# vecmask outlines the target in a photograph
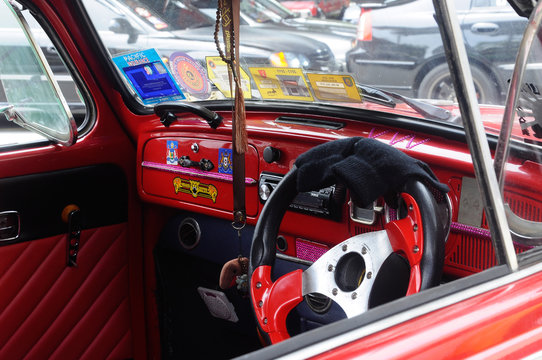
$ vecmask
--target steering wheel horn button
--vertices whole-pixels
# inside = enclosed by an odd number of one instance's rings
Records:
[[[339,304],[349,318],[355,316],[368,310],[369,297],[374,284],[374,274],[377,274],[383,263],[393,251],[385,230],[381,231],[357,235],[348,239],[332,248],[323,255],[307,269],[302,274],[302,294],[317,293],[330,297]],[[330,267],[334,271],[329,271]]]

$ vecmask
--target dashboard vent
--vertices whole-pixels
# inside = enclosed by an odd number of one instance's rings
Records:
[[[450,253],[446,260],[446,265],[448,272],[459,276],[463,276],[479,272],[496,265],[496,259],[492,243],[490,238],[486,238],[478,237],[466,234],[452,233],[449,238],[453,238],[450,243],[456,243],[455,247]],[[505,200],[513,211],[519,216],[525,219],[533,221],[542,221],[542,210],[539,203],[532,199],[516,193],[509,192],[505,194]],[[515,245],[516,254],[527,250],[527,248],[517,245]],[[484,215],[482,223],[482,227],[487,229],[487,221]]]
[[[336,130],[340,129],[344,127],[344,123],[334,121],[318,119],[302,117],[284,116],[276,118],[275,122],[278,123],[301,125],[316,127],[321,128]]]

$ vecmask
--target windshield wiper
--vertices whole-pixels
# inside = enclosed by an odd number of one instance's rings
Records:
[[[363,99],[375,103],[393,108],[397,105],[395,100],[399,100],[408,105],[414,110],[426,118],[434,120],[445,121],[451,121],[455,122],[456,119],[450,111],[437,106],[401,95],[397,93],[375,88],[367,85],[356,84],[357,88],[363,94]]]

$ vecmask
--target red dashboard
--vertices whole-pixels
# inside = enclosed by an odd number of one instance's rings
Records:
[[[476,191],[472,186],[473,170],[467,145],[448,138],[340,118],[316,117],[284,113],[249,112],[247,124],[250,145],[246,157],[246,205],[249,224],[255,224],[264,204],[258,192],[262,174],[284,175],[292,166],[297,156],[322,142],[352,136],[363,136],[387,143],[428,164],[442,183],[447,184],[450,189],[448,196],[451,209],[451,228],[446,247],[445,273],[451,276],[464,276],[481,271],[496,264],[489,231],[479,203],[475,203],[466,197],[461,201],[462,186],[469,186],[469,192]],[[231,158],[230,121],[228,113],[221,113],[225,117],[224,124],[216,129],[211,129],[199,118],[188,115],[166,129],[156,121],[147,122],[138,143],[138,188],[140,196],[146,201],[226,219],[231,218],[233,199],[231,172]],[[288,211],[281,225],[281,245],[279,250],[285,254],[314,262],[315,255],[356,234],[382,229],[386,219],[386,211],[376,211],[374,222],[358,221],[352,214],[346,198],[341,204],[338,219],[305,211]],[[521,183],[529,185],[521,189],[506,189],[505,193],[514,209],[524,209],[522,215],[532,220],[541,220],[541,210],[534,205],[541,200],[534,197],[535,183],[524,180],[529,177],[531,164],[528,162],[511,169],[511,175],[524,178]],[[201,160],[212,162],[211,168],[202,171]],[[465,223],[465,216],[472,216],[473,211],[479,214]],[[526,249],[517,246],[518,253]],[[180,160],[185,162],[185,166],[178,165]],[[375,208],[385,207],[378,203]]]

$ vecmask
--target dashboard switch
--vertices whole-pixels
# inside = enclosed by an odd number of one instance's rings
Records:
[[[272,163],[278,161],[280,158],[281,154],[280,150],[270,146],[268,146],[264,149],[263,154],[263,156],[264,160],[268,163]]]

